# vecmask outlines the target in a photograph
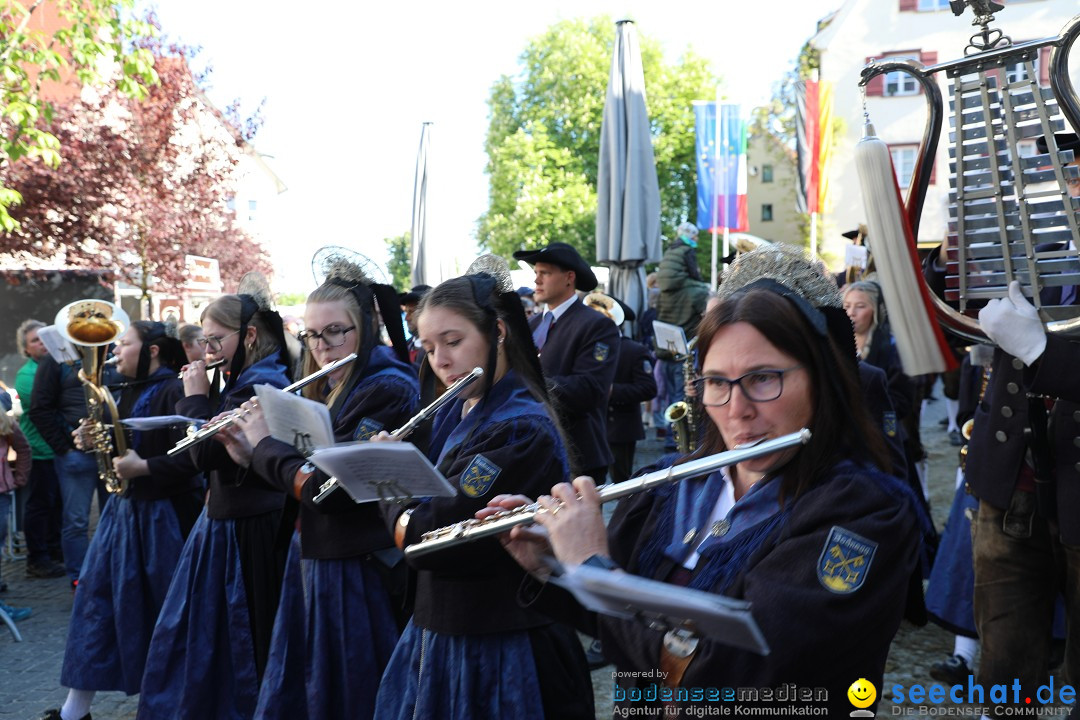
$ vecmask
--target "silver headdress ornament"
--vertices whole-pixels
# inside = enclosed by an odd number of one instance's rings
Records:
[[[815,307],[830,307],[841,308],[843,304],[842,298],[833,278],[821,261],[812,259],[803,248],[783,243],[773,243],[738,255],[731,267],[731,271],[720,286],[718,296],[724,299],[754,282],[764,278],[771,279],[784,285],[800,295]]]
[[[377,263],[359,252],[340,246],[324,246],[316,251],[312,259],[312,270],[315,281],[319,286],[331,278],[349,283],[369,285],[373,283],[389,284],[384,273]]]
[[[494,277],[499,293],[513,292],[514,287],[510,273],[509,265],[505,259],[493,254],[483,254],[471,263],[465,274],[470,275],[482,272]]]
[[[241,279],[238,286],[237,294],[250,296],[256,303],[259,310],[264,311],[272,309],[273,305],[272,294],[268,281],[264,275],[259,272],[253,271],[245,274]]]

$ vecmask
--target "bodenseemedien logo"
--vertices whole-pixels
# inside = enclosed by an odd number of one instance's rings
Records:
[[[870,682],[864,678],[860,678],[853,683],[849,688],[847,694],[849,701],[856,709],[850,713],[850,717],[874,717],[874,713],[867,709],[873,704],[877,697],[876,687]]]

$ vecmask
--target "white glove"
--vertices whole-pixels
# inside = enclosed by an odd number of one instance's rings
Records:
[[[1008,297],[991,300],[979,313],[979,324],[989,337],[991,341],[1007,353],[1022,360],[1027,366],[1031,366],[1044,352],[1046,345],[1046,336],[1044,327],[1034,306],[1024,297],[1018,282],[1014,280],[1010,283]]]

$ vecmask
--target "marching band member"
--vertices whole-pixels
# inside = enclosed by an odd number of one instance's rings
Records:
[[[774,687],[784,684],[827,689],[829,716],[845,715],[852,709],[846,692],[856,678],[866,678],[880,688],[889,645],[904,613],[906,592],[917,565],[919,538],[910,489],[878,469],[888,465],[881,439],[862,403],[853,361],[838,350],[851,339],[830,335],[843,329],[826,316],[841,312],[838,291],[829,276],[808,266],[800,277],[753,272],[739,280],[738,266],[754,254],[742,256],[721,290],[721,303],[706,314],[699,331],[698,393],[708,417],[698,457],[808,428],[814,433],[810,443],[630,497],[619,504],[606,531],[595,486],[589,477],[558,485],[539,501],[549,510],[535,517],[546,532],[517,527],[502,538],[508,550],[538,579],[550,572],[542,556],[550,550],[561,563],[595,565],[750,601],[754,616],[772,652],[762,657],[703,637],[684,643],[640,623],[587,613],[562,590],[537,584],[522,591],[525,599],[601,638],[606,655],[627,675],[624,683],[647,692],[657,669],[663,670],[666,688]],[[521,504],[527,498],[498,496],[478,518]],[[689,701],[651,709],[672,714],[692,709]]]
[[[225,442],[234,458],[300,501],[300,534],[291,551],[271,649],[271,660],[260,691],[258,718],[372,718],[379,680],[399,637],[385,575],[391,571],[387,564],[402,562],[375,503],[357,504],[340,489],[320,503],[312,501],[329,476],[306,465],[304,456],[290,445],[272,438],[259,404],[250,401],[241,406],[246,411]],[[308,297],[300,337],[308,352],[304,362],[305,375],[356,352],[359,359],[302,389],[305,396],[328,404],[338,442],[365,440],[384,428],[391,429],[404,425],[416,410],[420,388],[401,332],[393,349],[381,344],[373,291],[378,292],[379,310],[390,310],[388,330],[397,316],[397,294],[387,285],[373,285],[357,266],[339,258],[326,281]]]
[[[594,716],[590,678],[581,645],[573,631],[532,610],[520,608],[514,599],[523,573],[494,541],[481,541],[460,552],[439,553],[417,560],[416,609],[383,675],[376,706],[376,718],[406,718],[590,718]],[[445,281],[423,297],[417,311],[419,336],[432,370],[448,386],[479,365],[486,374],[435,415],[429,458],[460,492],[453,498],[436,497],[403,510],[399,505],[382,504],[399,548],[418,540],[424,532],[471,517],[486,504],[486,499],[500,492],[535,492],[569,475],[566,448],[554,416],[520,300],[510,284],[508,268],[502,262],[499,281],[486,271]]]
[[[138,717],[150,719],[208,717],[247,718],[254,714],[259,682],[266,663],[286,557],[286,543],[279,541],[285,495],[253,472],[234,464],[221,442],[203,442],[190,449],[198,467],[209,474],[208,501],[185,545],[154,632],[144,674]],[[213,389],[201,360],[188,365],[183,374],[185,396],[177,405],[177,414],[206,419],[216,412],[231,411],[253,395],[256,383],[283,388],[289,383],[289,365],[279,316],[269,309],[268,295],[224,295],[206,307],[201,317],[209,362],[224,358],[230,371],[216,410],[210,396]]]
[[[129,695],[138,694],[153,629],[186,538],[200,512],[203,482],[189,456],[168,457],[166,451],[184,435],[174,428],[133,431],[128,452],[112,461],[117,477],[130,482],[128,492],[109,496],[90,544],[74,600],[60,682],[71,689],[62,708],[47,710],[41,720],[78,720],[90,717],[89,709],[96,691],[123,691]],[[119,374],[129,379],[120,392],[119,411],[121,418],[138,418],[172,414],[184,388],[176,375],[186,358],[174,327],[158,322],[136,321],[127,329],[114,350]],[[117,421],[115,431],[124,432]]]

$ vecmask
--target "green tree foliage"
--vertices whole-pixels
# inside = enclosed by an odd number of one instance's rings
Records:
[[[400,291],[408,291],[411,286],[410,278],[411,274],[411,232],[407,231],[402,235],[383,239],[387,246],[388,254],[387,266],[393,286]]]
[[[128,97],[143,98],[157,79],[151,52],[132,43],[133,39],[152,35],[153,29],[148,23],[126,19],[125,13],[133,7],[134,0],[52,0],[42,8],[44,0],[0,0],[0,168],[22,158],[38,159],[51,168],[59,167],[62,149],[55,135],[43,128],[52,120],[53,107],[43,92],[43,84],[64,82],[73,76],[82,85],[95,85],[106,75],[118,74],[115,80],[117,90]],[[8,208],[22,201],[20,193],[0,182],[0,231],[11,231],[19,224],[9,215]],[[61,27],[50,34],[37,29],[41,24],[32,21],[47,9],[61,21]]]
[[[601,126],[616,28],[610,17],[561,21],[530,41],[520,58],[521,74],[516,77],[502,76],[496,81],[489,96],[490,120],[486,143],[490,184],[488,211],[479,219],[478,240],[484,249],[507,257],[517,249],[540,247],[555,240],[572,244],[591,263],[595,258],[596,185]],[[715,97],[716,78],[705,60],[688,49],[676,63],[665,62],[658,43],[639,35],[661,198],[662,228],[670,234],[678,223],[696,214],[696,173],[693,101]]]

